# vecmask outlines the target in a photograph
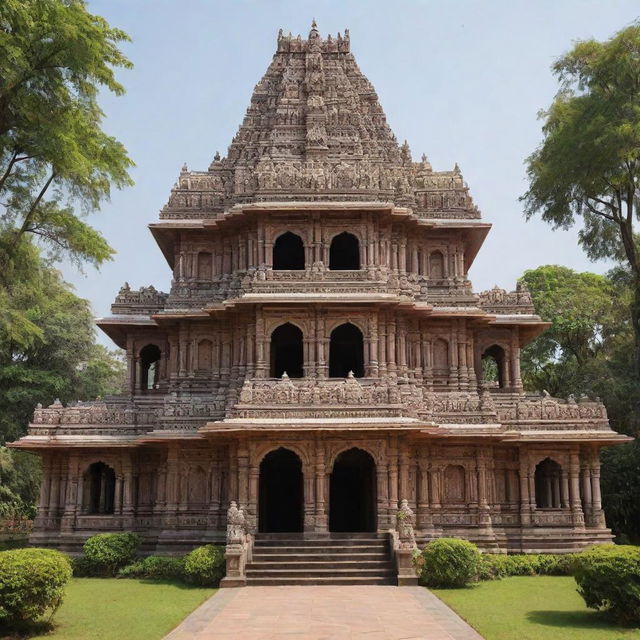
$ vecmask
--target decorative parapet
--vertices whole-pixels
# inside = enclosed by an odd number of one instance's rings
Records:
[[[509,424],[526,423],[528,429],[548,429],[552,428],[561,429],[567,429],[566,421],[574,422],[575,428],[598,430],[609,430],[607,410],[599,398],[594,401],[583,395],[578,401],[571,395],[567,400],[557,399],[546,394],[542,396],[526,396],[509,403],[497,402],[497,413],[501,422]],[[557,426],[551,426],[554,422]]]
[[[526,286],[522,281],[518,281],[516,291],[509,292],[496,286],[492,289],[478,294],[479,300],[479,306],[483,309],[491,313],[504,314],[536,314],[531,295]]]
[[[288,416],[305,417],[360,417],[383,417],[404,416],[417,417],[423,405],[424,395],[422,387],[409,383],[399,383],[396,378],[375,378],[357,379],[351,374],[346,379],[300,379],[292,380],[285,373],[280,380],[247,380],[241,389],[238,402],[229,412],[229,417],[251,418],[256,417],[280,417],[285,409]]]
[[[142,287],[138,290],[132,290],[127,282],[124,283],[111,307],[112,313],[117,314],[142,314],[147,315],[158,311],[164,308],[169,294],[157,290],[151,285],[147,287]]]
[[[34,411],[33,419],[29,429],[29,435],[76,435],[85,433],[95,435],[133,435],[151,430],[158,420],[162,412],[159,407],[151,407],[140,408],[131,403],[124,403],[120,402],[108,403],[98,401],[92,402],[79,402],[66,407],[57,399],[54,403],[45,408],[39,403]]]

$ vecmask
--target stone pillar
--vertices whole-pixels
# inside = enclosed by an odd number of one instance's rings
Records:
[[[520,463],[519,470],[520,492],[520,513],[521,527],[530,526],[532,523],[532,516],[530,490],[530,464],[528,456],[523,448],[519,448],[519,459]]]
[[[315,531],[315,514],[316,516],[315,497],[316,465],[312,463],[308,464],[303,463],[302,469],[303,477],[303,531]]]
[[[487,461],[491,451],[484,448],[478,447],[476,459],[477,484],[479,519],[479,525],[486,528],[491,527],[491,519],[487,493]]]
[[[601,500],[600,473],[600,462],[598,449],[594,447],[591,451],[591,483],[592,505],[593,516],[592,525],[602,528],[606,527],[604,513],[602,509]]]
[[[253,464],[249,467],[249,496],[247,506],[247,523],[249,531],[252,533],[258,531],[258,524],[259,478],[259,465]]]
[[[409,469],[410,457],[408,444],[403,438],[399,443],[399,499],[409,499]]]
[[[70,454],[67,466],[67,480],[66,485],[64,510],[61,525],[61,529],[69,531],[74,530],[78,503],[78,487],[79,473],[78,454],[74,452]]]
[[[328,528],[326,505],[327,499],[325,492],[326,480],[325,449],[323,441],[319,439],[316,442],[315,479],[315,531],[320,532],[326,532]]]
[[[396,362],[396,324],[393,318],[387,322],[387,371],[391,373],[397,371]],[[397,504],[392,509],[397,509]]]
[[[377,485],[377,501],[378,523],[378,530],[390,527],[390,517],[389,506],[391,503],[389,496],[389,470],[387,464],[376,465]]]
[[[429,507],[429,477],[427,456],[425,450],[421,450],[420,457],[418,464],[417,521],[418,529],[423,530],[431,528],[433,523]]]
[[[42,474],[43,472],[43,477],[40,490],[36,521],[37,527],[44,527],[47,518],[49,507],[50,490],[51,486],[52,464],[52,456],[48,453],[44,453],[42,457],[43,463]]]
[[[580,458],[578,452],[572,452],[570,455],[569,478],[570,492],[570,501],[572,516],[572,523],[575,528],[584,528],[584,516],[581,505],[580,490]]]
[[[567,470],[564,468],[562,468],[561,477],[561,508],[565,509],[569,508],[569,478]]]

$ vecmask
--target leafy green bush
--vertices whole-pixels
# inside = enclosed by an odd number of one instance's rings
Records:
[[[453,538],[439,538],[428,543],[417,559],[417,563],[421,580],[428,586],[441,587],[462,587],[475,579],[480,567],[481,555],[476,545],[465,540]]]
[[[148,556],[120,569],[118,573],[118,578],[144,578],[154,580],[180,580],[184,578],[184,573],[185,557],[176,557]]]
[[[105,571],[102,566],[97,566],[94,562],[83,555],[70,558],[74,578],[75,577],[92,577],[104,575]]]
[[[478,576],[478,580],[491,580],[511,576],[554,575],[572,575],[574,554],[528,554],[504,555],[482,554]]]
[[[36,548],[25,548],[0,552],[0,627],[34,622],[50,608],[54,614],[61,603],[64,595],[64,589],[72,574],[70,563],[68,557],[58,551]]]
[[[628,546],[602,545],[577,554],[575,561],[574,577],[578,585],[578,591],[588,607],[607,612],[617,623],[635,625],[640,624],[640,547]]]
[[[83,549],[87,563],[87,568],[92,563],[96,574],[109,575],[115,575],[118,569],[132,562],[141,543],[141,537],[133,533],[106,533],[92,536],[83,544]]]
[[[202,586],[209,586],[216,585],[224,575],[225,571],[224,547],[211,545],[207,545],[196,548],[186,555],[184,562],[184,575],[187,582]]]

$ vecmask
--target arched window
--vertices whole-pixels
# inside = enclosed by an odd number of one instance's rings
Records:
[[[83,478],[83,512],[90,514],[112,514],[114,510],[115,484],[115,472],[111,467],[102,462],[97,462],[90,465]]]
[[[433,251],[429,257],[429,277],[434,280],[439,280],[444,278],[444,258],[442,252],[438,251]]]
[[[304,245],[301,237],[291,232],[285,232],[276,239],[273,248],[273,270],[305,270],[305,256]]]
[[[299,378],[303,377],[303,333],[299,328],[290,323],[286,323],[277,327],[271,335],[271,377],[281,377],[285,371],[290,378]]]
[[[140,390],[144,391],[157,388],[159,377],[159,367],[161,356],[160,348],[154,344],[149,344],[142,348],[139,355],[140,365]]]
[[[200,370],[209,371],[212,367],[212,358],[213,344],[209,339],[204,339],[198,342],[197,361],[197,368]]]
[[[562,468],[560,464],[548,458],[546,458],[536,466],[535,475],[535,492],[536,506],[539,508],[560,508],[562,503],[561,492]]]
[[[197,258],[197,278],[203,280],[207,280],[212,278],[212,257],[211,253],[205,252],[199,252]]]
[[[347,232],[342,232],[333,238],[330,246],[329,257],[329,270],[360,270],[360,261],[359,242],[356,236]]]
[[[446,503],[463,503],[465,500],[465,468],[459,465],[450,465],[446,467],[444,475],[444,495]]]
[[[439,338],[433,342],[433,366],[434,372],[441,375],[449,373],[449,347],[446,340]]]
[[[501,388],[505,387],[505,367],[506,363],[505,352],[503,348],[497,345],[493,345],[482,352],[482,381],[487,384]]]
[[[346,378],[351,371],[355,377],[364,377],[364,359],[363,336],[361,331],[354,325],[350,323],[345,323],[335,328],[332,332],[330,338],[329,361],[329,377]]]

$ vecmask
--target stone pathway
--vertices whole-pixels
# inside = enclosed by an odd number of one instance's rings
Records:
[[[429,591],[421,587],[371,586],[266,586],[220,590],[182,622],[165,640],[381,640],[482,640],[481,636]]]

